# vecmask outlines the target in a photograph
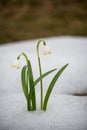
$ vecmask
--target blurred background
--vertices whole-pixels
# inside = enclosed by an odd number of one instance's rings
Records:
[[[0,0],[0,44],[6,44],[10,42],[25,40],[48,37],[57,36],[63,35],[63,36],[67,35],[78,36],[87,36],[87,0]]]

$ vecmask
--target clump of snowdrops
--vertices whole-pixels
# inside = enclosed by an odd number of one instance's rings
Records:
[[[24,57],[26,61],[26,65],[23,66],[21,73],[21,81],[23,90],[27,103],[27,109],[28,111],[32,111],[36,110],[36,96],[35,87],[39,81],[40,85],[40,109],[45,111],[46,110],[49,99],[49,98],[54,87],[56,82],[62,73],[68,65],[69,64],[65,64],[62,68],[60,68],[54,76],[49,85],[45,96],[43,99],[43,81],[42,83],[43,78],[44,78],[50,74],[57,70],[56,68],[48,71],[44,73],[42,73],[42,70],[40,57],[39,48],[41,43],[43,43],[43,53],[44,55],[48,55],[51,54],[51,49],[47,46],[45,41],[43,40],[39,40],[36,47],[37,55],[39,70],[39,77],[35,80],[34,80],[32,68],[30,60],[27,55],[23,52],[19,55],[18,56],[17,58],[11,66],[12,67],[16,69],[20,69],[20,63],[19,61],[21,56],[23,56]]]

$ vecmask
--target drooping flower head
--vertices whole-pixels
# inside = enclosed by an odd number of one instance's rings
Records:
[[[16,69],[20,69],[20,64],[19,59],[15,59],[17,60],[14,60],[13,65],[12,63],[11,67]]]
[[[43,54],[45,55],[53,53],[52,52],[50,47],[46,45],[44,45],[43,48]]]

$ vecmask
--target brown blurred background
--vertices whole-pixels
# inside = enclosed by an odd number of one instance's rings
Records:
[[[26,40],[30,39],[47,37],[63,35],[85,36],[87,36],[87,0],[0,0],[0,44],[6,43],[14,41]]]

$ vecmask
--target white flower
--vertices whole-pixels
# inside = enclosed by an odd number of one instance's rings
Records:
[[[43,48],[43,54],[45,55],[53,53],[52,52],[49,46],[45,45]]]
[[[11,67],[16,69],[20,69],[20,63],[18,59],[16,59],[11,66]]]

